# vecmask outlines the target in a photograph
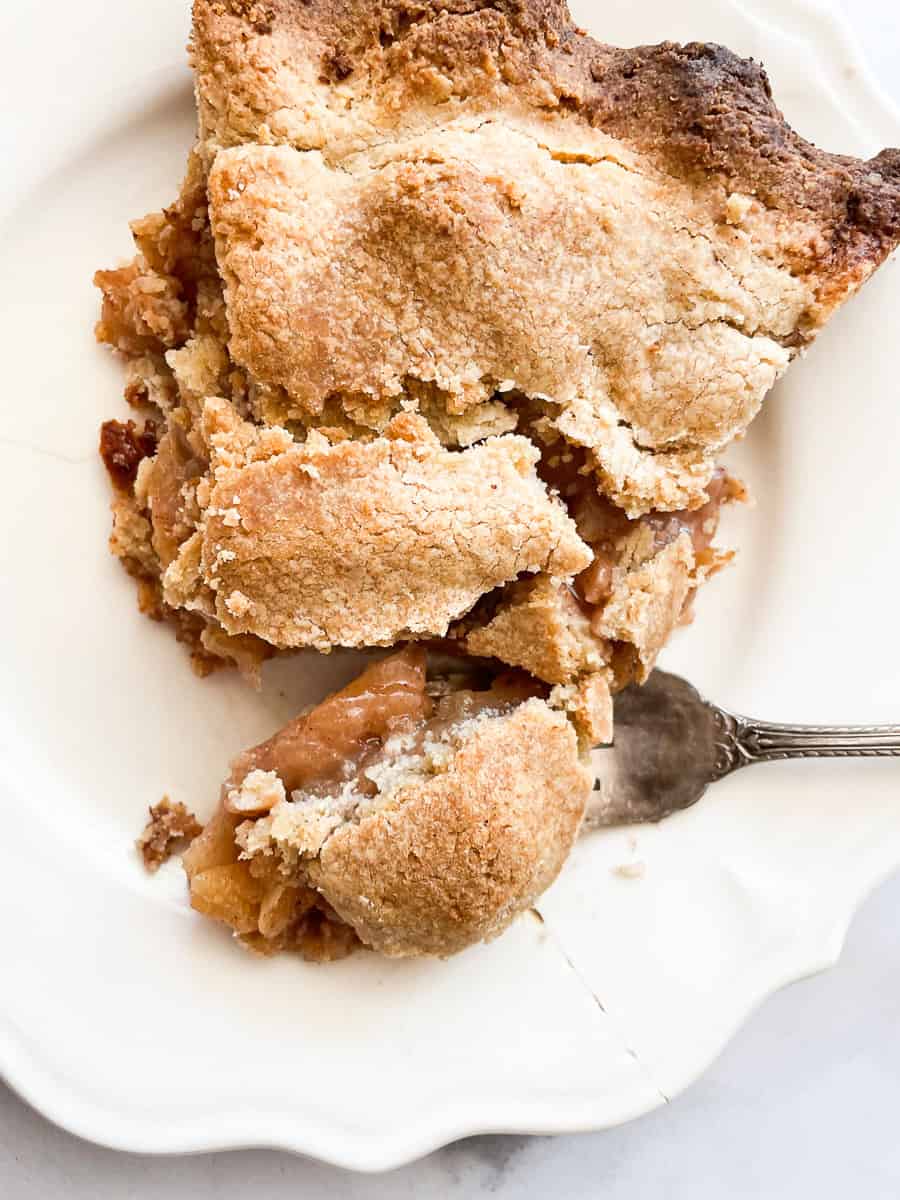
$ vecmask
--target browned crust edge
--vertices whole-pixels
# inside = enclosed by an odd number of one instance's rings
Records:
[[[467,81],[480,74],[487,88],[510,86],[537,107],[567,110],[654,158],[672,174],[755,195],[767,208],[811,224],[820,234],[796,248],[793,269],[827,277],[819,299],[825,304],[861,283],[900,241],[900,150],[888,149],[867,161],[822,151],[793,132],[774,102],[764,67],[715,43],[663,44],[623,49],[598,43],[576,27],[563,0],[254,0],[195,0],[194,56],[212,61],[236,43],[252,56],[254,41],[284,35],[294,44],[297,57],[318,56],[322,82],[341,83],[364,65],[377,89],[379,76],[413,75],[425,65]]]

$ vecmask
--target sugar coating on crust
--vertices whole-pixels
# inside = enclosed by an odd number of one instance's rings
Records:
[[[496,936],[555,879],[577,835],[592,780],[591,772],[580,761],[576,733],[565,715],[537,699],[527,701],[508,715],[475,720],[448,755],[431,759],[431,772],[408,773],[344,817],[338,806],[325,811],[321,804],[287,802],[253,825],[241,827],[237,839],[255,856],[281,853],[355,931],[364,943],[388,955],[452,954],[475,942]]]
[[[409,416],[392,424],[387,438],[333,443],[313,433],[300,445],[265,432],[274,452],[263,458],[253,427],[241,426],[214,447],[213,482],[201,532],[187,543],[165,578],[169,602],[191,605],[203,587],[213,598],[215,616],[230,634],[251,633],[280,647],[387,645],[409,636],[439,636],[484,593],[524,572],[548,571],[568,577],[589,564],[591,556],[561,504],[549,494],[534,472],[538,452],[528,440],[510,434],[455,453],[444,449],[422,419]]]
[[[563,4],[547,0],[438,3],[272,3],[264,20],[249,19],[245,5],[197,2],[193,48],[206,161],[211,164],[212,217],[228,298],[233,354],[313,411],[346,388],[377,396],[397,395],[406,379],[435,381],[458,407],[479,403],[503,382],[549,398],[593,455],[602,486],[631,513],[696,506],[710,477],[712,452],[745,428],[777,374],[896,243],[900,230],[900,158],[890,151],[866,163],[821,153],[792,132],[772,103],[762,70],[715,46],[661,46],[619,51],[578,35]]]
[[[558,685],[550,692],[549,701],[552,707],[566,711],[584,744],[590,748],[611,743],[613,739],[613,706],[610,673],[603,670],[582,677],[574,682]]]
[[[436,384],[452,412],[489,402],[500,384],[549,399],[561,429],[569,406],[586,406],[592,419],[591,448],[615,498],[647,508],[665,496],[658,478],[672,472],[683,489],[669,503],[693,502],[691,470],[746,427],[791,354],[786,346],[813,303],[812,288],[756,253],[747,234],[724,224],[682,183],[635,166],[634,157],[600,133],[496,121],[476,125],[443,129],[337,171],[320,154],[283,147],[244,146],[219,153],[210,175],[210,210],[225,287],[232,356],[254,376],[286,390],[302,412],[315,416],[333,394],[371,392],[377,397],[398,397],[410,378]],[[667,450],[661,466],[652,455]]]

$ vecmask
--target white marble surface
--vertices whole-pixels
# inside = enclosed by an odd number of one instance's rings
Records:
[[[360,1177],[279,1153],[254,1151],[176,1159],[125,1155],[90,1146],[52,1127],[0,1085],[0,1197],[16,1200],[139,1200],[156,1197],[229,1200],[252,1193],[271,1200],[302,1194],[318,1197],[390,1199],[411,1196],[596,1197],[613,1200],[661,1196],[697,1200],[752,1197],[830,1200],[858,1194],[872,1200],[900,1195],[900,1152],[894,1118],[900,1104],[900,943],[896,936],[896,913],[900,905],[900,876],[882,887],[863,909],[851,929],[841,963],[829,973],[801,983],[773,998],[753,1017],[705,1077],[672,1104],[628,1126],[599,1134],[560,1138],[482,1137],[456,1144],[412,1166],[377,1177]],[[894,0],[833,0],[851,22],[877,76],[900,105],[900,25]]]

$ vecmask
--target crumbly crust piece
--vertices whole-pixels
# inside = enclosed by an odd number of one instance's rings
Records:
[[[461,629],[463,647],[470,654],[499,660],[524,669],[538,678],[552,684],[561,684],[583,675],[602,670],[608,660],[608,649],[592,630],[590,619],[566,584],[544,574],[531,579],[518,581],[507,588],[494,616],[467,632]]]
[[[489,597],[450,632],[467,652],[523,667],[533,675],[553,685],[574,683],[608,668],[610,681],[616,689],[646,678],[675,628],[691,619],[692,600],[700,585],[729,561],[733,553],[714,545],[722,505],[747,498],[742,483],[720,469],[709,485],[709,500],[700,509],[669,514],[656,513],[634,520],[577,482],[569,501],[579,532],[594,552],[593,563],[571,584],[543,575],[514,583]]]
[[[133,573],[153,578],[158,575],[159,564],[151,539],[152,529],[149,521],[137,504],[133,495],[115,494],[112,504],[113,526],[109,541],[109,549],[115,556],[128,563]]]
[[[301,873],[366,944],[389,956],[450,955],[475,942],[495,937],[554,881],[576,837],[592,781],[591,772],[580,762],[576,733],[564,714],[533,698],[506,716],[484,719],[460,743],[442,771],[403,783],[345,821],[335,817],[324,828],[319,810],[296,803],[259,822],[250,842],[260,854],[282,851],[288,861],[300,862]]]
[[[697,560],[688,532],[661,548],[654,544],[654,530],[640,526],[618,545],[618,561],[611,569],[612,587],[610,595],[597,607],[579,601],[569,586],[542,575],[532,580],[520,581],[505,589],[492,617],[469,629],[465,621],[452,631],[467,652],[524,668],[538,678],[552,684],[578,684],[584,679],[607,675],[616,690],[634,681],[645,682],[674,630],[691,619],[691,601],[699,585],[731,560],[732,553],[715,547],[704,550],[702,563]]]
[[[562,709],[568,714],[584,744],[590,748],[611,743],[613,739],[613,705],[610,674],[606,671],[600,671],[580,678],[575,682],[556,686],[550,693],[549,702],[552,707]]]
[[[895,245],[900,234],[900,156],[890,150],[867,163],[819,152],[792,132],[772,103],[763,71],[718,47],[664,45],[627,51],[599,45],[576,33],[564,5],[551,0],[361,3],[285,0],[262,6],[196,1],[194,45],[205,159],[212,165],[213,221],[228,291],[233,353],[265,381],[276,377],[296,402],[315,411],[334,389],[395,396],[406,378],[436,380],[457,407],[479,402],[504,382],[552,398],[567,434],[591,449],[602,485],[631,513],[696,506],[710,477],[712,452],[745,428],[777,374]],[[558,255],[574,268],[571,296],[560,285],[566,274],[548,268]],[[328,294],[330,314],[324,320],[319,297]],[[291,302],[272,308],[270,291]]]
[[[180,802],[172,803],[168,796],[164,796],[159,803],[149,808],[150,819],[136,842],[136,846],[141,855],[146,870],[150,873],[155,873],[185,841],[190,841],[201,833],[203,827],[192,813]]]
[[[671,633],[680,623],[687,599],[695,582],[695,559],[689,534],[684,533],[651,557],[645,557],[639,546],[633,547],[632,566],[625,560],[611,596],[595,618],[594,627],[597,635],[619,645],[624,653],[615,664],[616,673],[626,681],[645,682]],[[646,537],[646,531],[640,531],[635,539]]]
[[[439,636],[486,592],[524,572],[549,571],[568,577],[590,563],[590,553],[561,504],[549,494],[534,472],[537,451],[526,439],[507,435],[455,453],[444,450],[420,417],[397,418],[382,439],[333,443],[314,433],[302,445],[264,433],[278,452],[263,458],[254,427],[238,424],[228,435],[214,435],[213,483],[201,533],[186,543],[165,579],[168,602],[192,605],[203,588],[213,599],[215,615],[229,634],[252,633],[280,647],[386,645],[410,636]],[[221,401],[207,404],[208,427],[229,412]]]

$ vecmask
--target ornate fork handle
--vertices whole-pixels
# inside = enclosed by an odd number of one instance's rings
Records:
[[[820,726],[779,724],[756,720],[716,709],[716,719],[718,728],[716,774],[717,779],[751,763],[813,757],[900,757],[900,725],[844,726]]]

